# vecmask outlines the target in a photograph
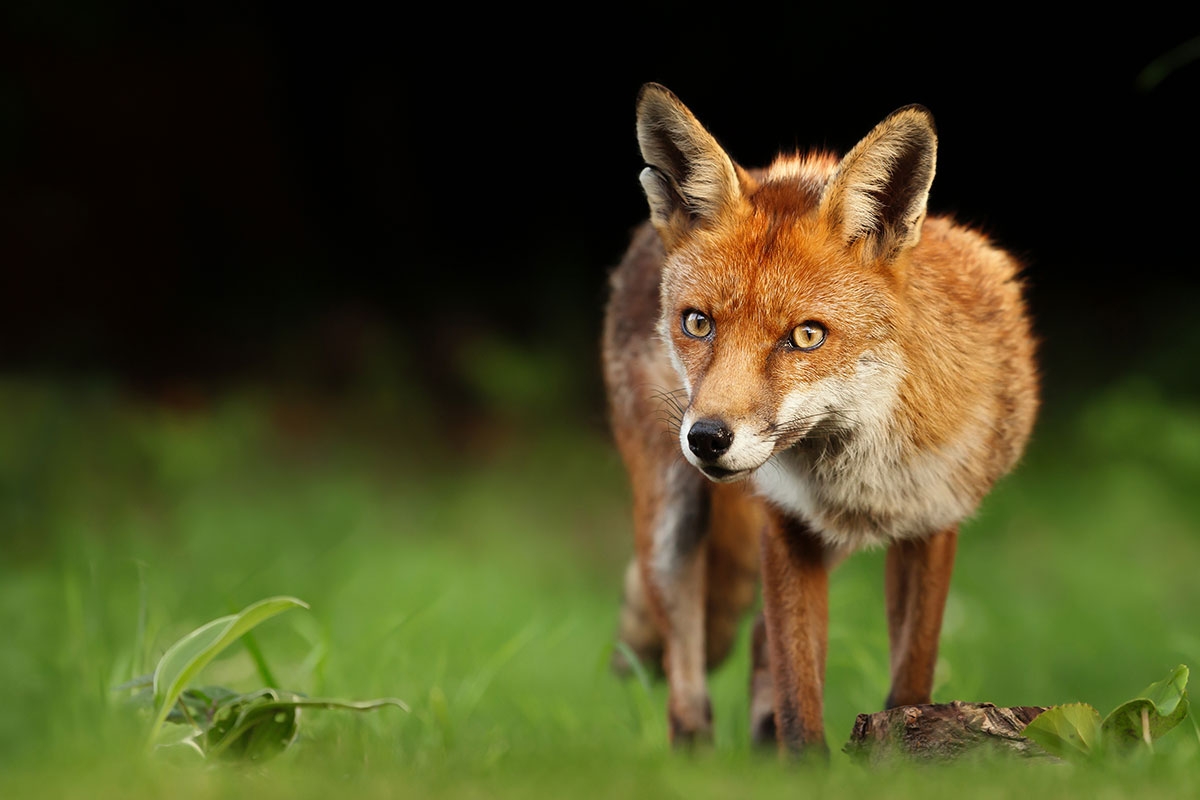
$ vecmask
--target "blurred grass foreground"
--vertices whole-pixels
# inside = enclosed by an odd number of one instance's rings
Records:
[[[1110,769],[972,764],[885,774],[852,764],[840,751],[857,714],[880,709],[888,681],[880,553],[860,554],[833,578],[826,720],[834,761],[827,771],[800,770],[747,748],[746,641],[712,679],[717,744],[711,751],[686,755],[667,749],[663,686],[618,679],[608,671],[622,570],[631,550],[627,487],[595,396],[583,408],[564,387],[495,389],[495,415],[440,430],[429,402],[398,381],[332,397],[252,384],[165,403],[104,381],[6,377],[0,383],[0,594],[4,632],[0,655],[0,797],[277,796],[672,796],[763,796],[888,790],[890,796],[1005,796],[1037,791],[1060,796],[1197,796],[1200,791],[1200,732],[1192,717],[1161,742],[1152,758]],[[1049,408],[1023,466],[1001,485],[962,534],[934,698],[1036,705],[1084,701],[1106,712],[1180,662],[1200,670],[1200,413],[1130,378],[1072,408]],[[113,688],[149,670],[171,642],[197,625],[270,595],[293,595],[310,604],[257,628],[255,644],[283,688],[312,695],[352,698],[397,697],[408,705],[358,714],[308,711],[296,745],[274,761],[248,769],[140,749],[147,722]],[[262,685],[251,653],[238,644],[208,667],[201,681],[249,691]]]

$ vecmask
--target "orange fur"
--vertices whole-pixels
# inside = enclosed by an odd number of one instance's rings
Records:
[[[647,166],[641,178],[651,212],[613,276],[602,346],[612,425],[633,489],[636,566],[628,574],[621,637],[641,656],[663,656],[672,736],[677,743],[711,736],[711,717],[704,671],[727,652],[741,614],[753,602],[752,578],[761,556],[764,614],[755,636],[752,713],[755,736],[775,735],[784,749],[823,752],[822,703],[826,641],[828,572],[840,557],[864,546],[888,545],[887,606],[892,663],[891,703],[929,702],[941,620],[960,523],[1020,457],[1038,406],[1033,340],[1014,260],[981,235],[944,217],[927,217],[927,198],[936,164],[936,135],[929,112],[913,105],[889,115],[841,160],[828,153],[784,155],[764,170],[749,171],[736,164],[682,103],[664,88],[649,83],[638,98],[638,137]]]

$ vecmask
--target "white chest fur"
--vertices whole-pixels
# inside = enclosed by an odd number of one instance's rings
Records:
[[[843,399],[844,418],[851,421],[838,447],[826,448],[798,445],[775,454],[753,474],[754,485],[760,494],[786,512],[803,520],[830,545],[850,550],[886,544],[897,539],[922,537],[956,524],[973,512],[982,495],[970,470],[976,450],[982,446],[985,427],[968,417],[954,439],[934,449],[918,449],[905,432],[908,428],[897,420],[899,371],[876,369],[879,362],[871,360],[872,369],[862,370],[838,392]],[[897,365],[899,359],[891,358],[886,363]]]

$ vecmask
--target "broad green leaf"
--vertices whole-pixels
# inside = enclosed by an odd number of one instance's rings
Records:
[[[1095,708],[1083,702],[1052,707],[1042,713],[1026,726],[1022,734],[1038,744],[1053,755],[1069,759],[1090,758],[1098,754],[1101,741],[1101,718]]]
[[[1189,674],[1189,668],[1185,665],[1179,665],[1165,678],[1149,686],[1138,695],[1136,699],[1145,699],[1152,702],[1157,712],[1165,717],[1174,713],[1176,705],[1186,697],[1186,690]]]
[[[1106,717],[1102,725],[1102,731],[1107,740],[1124,744],[1149,743],[1167,733],[1187,716],[1189,705],[1186,690],[1189,669],[1181,664],[1162,680],[1150,685],[1135,698],[1121,705]]]
[[[1103,722],[1103,731],[1106,741],[1130,745],[1142,742],[1149,744],[1166,734],[1187,716],[1189,704],[1185,692],[1169,715],[1163,715],[1158,713],[1152,701],[1145,699],[1138,699],[1126,702],[1113,711]]]
[[[296,607],[307,608],[307,604],[293,597],[271,597],[250,605],[237,614],[218,618],[190,632],[171,646],[160,659],[154,673],[153,683],[156,717],[150,732],[150,743],[155,740],[158,730],[170,712],[176,701],[189,684],[213,658],[247,632],[264,621],[282,612]]]

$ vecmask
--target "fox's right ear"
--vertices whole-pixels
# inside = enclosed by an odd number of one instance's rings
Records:
[[[688,109],[667,88],[655,83],[647,83],[640,91],[637,104],[637,134],[642,156],[647,165],[640,175],[640,181],[649,202],[651,221],[667,245],[696,225],[710,223],[742,200],[738,167]]]
[[[846,155],[824,191],[820,205],[821,213],[839,229],[846,245],[860,248],[865,257],[889,260],[918,243],[927,208],[928,196],[935,172],[937,140],[932,114],[922,106],[912,105],[897,110],[880,123]]]

